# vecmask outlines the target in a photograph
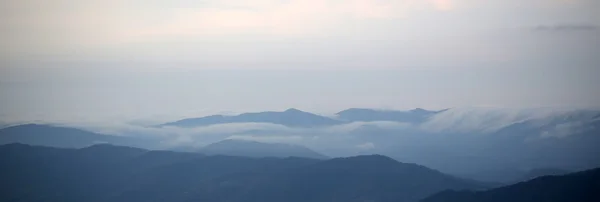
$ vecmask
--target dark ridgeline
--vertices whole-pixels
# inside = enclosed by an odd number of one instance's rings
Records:
[[[572,172],[567,170],[554,168],[536,168],[538,169],[534,169],[530,170],[524,174],[518,179],[513,183],[515,183],[532,180],[533,179],[544,176],[549,176],[564,175]]]
[[[74,201],[118,201],[129,202],[168,201],[172,202],[183,201],[291,201],[416,201],[430,195],[446,189],[476,189],[485,188],[483,184],[453,177],[418,165],[401,163],[384,156],[375,155],[323,160],[293,157],[287,158],[256,158],[225,156],[207,156],[196,153],[184,153],[168,151],[149,151],[135,148],[107,145],[98,145],[81,149],[64,149],[16,144],[0,145],[0,180],[0,185],[4,187],[0,193],[0,201],[58,201],[63,202]]]
[[[494,189],[483,191],[446,191],[436,194],[421,201],[422,202],[519,202],[571,202],[575,201],[580,202],[595,202],[600,201],[600,168],[559,176],[545,176],[536,178],[532,180]]]

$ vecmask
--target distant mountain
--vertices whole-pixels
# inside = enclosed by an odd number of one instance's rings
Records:
[[[235,116],[214,115],[198,118],[190,118],[168,123],[163,124],[159,126],[194,127],[218,124],[235,123],[267,123],[278,124],[291,127],[315,127],[333,125],[343,123],[340,121],[310,113],[291,108],[282,112],[267,112],[245,113]]]
[[[183,153],[167,151],[148,151],[134,148],[106,145],[101,145],[80,149],[63,149],[17,144],[0,145],[0,180],[0,186],[4,187],[0,192],[0,201],[47,201],[130,202],[163,201],[177,202],[198,201],[263,202],[287,201],[292,202],[359,201],[412,202],[437,192],[448,189],[460,190],[482,188],[480,184],[446,175],[419,165],[401,163],[384,156],[363,156],[325,160],[298,158],[254,158],[227,156],[206,156],[195,153]]]
[[[431,116],[442,111],[430,111],[418,108],[408,111],[384,110],[369,109],[357,108],[351,108],[341,111],[336,114],[339,119],[349,121],[351,122],[356,121],[363,121],[367,122],[374,121],[390,121],[412,123],[420,123],[425,121]]]
[[[120,145],[141,146],[142,142],[140,141],[129,138],[95,133],[73,128],[46,125],[32,124],[27,124],[25,125],[19,125],[0,129],[0,144],[19,143],[52,147],[73,148],[81,148],[96,144],[105,143]]]
[[[314,151],[302,146],[296,145],[277,143],[265,143],[253,141],[241,140],[224,140],[206,146],[197,151],[204,154],[215,155],[246,156],[247,157],[299,157],[319,159],[326,159],[327,157]]]
[[[517,182],[528,181],[539,177],[546,176],[551,176],[564,175],[569,173],[571,172],[563,169],[549,168],[539,168],[537,169],[533,169],[529,171],[522,176],[518,180]]]
[[[569,170],[584,170],[600,166],[600,147],[596,146],[600,143],[600,110],[546,109],[524,109],[472,108],[463,109],[454,108],[436,114],[423,123],[415,127],[395,132],[405,134],[401,136],[389,135],[379,140],[367,139],[363,140],[378,145],[393,142],[385,150],[379,152],[405,162],[412,162],[455,175],[485,181],[511,183],[522,179],[524,168],[561,168]]]
[[[483,191],[445,191],[434,195],[421,201],[424,202],[504,202],[508,201],[515,202],[537,202],[541,201],[548,202],[570,202],[574,201],[583,202],[595,202],[600,201],[600,192],[598,191],[600,187],[600,168],[589,170],[561,176],[546,176],[504,187]]]

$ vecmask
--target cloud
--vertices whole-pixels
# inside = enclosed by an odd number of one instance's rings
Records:
[[[593,24],[556,24],[554,25],[540,25],[533,28],[535,31],[552,32],[571,32],[590,31],[596,31],[600,29],[600,26]]]
[[[540,132],[540,139],[552,138],[556,138],[560,139],[587,132],[597,130],[594,125],[598,123],[600,120],[599,118],[593,118],[589,116],[583,118],[583,120],[560,123],[547,128],[546,130]],[[570,117],[577,116],[575,115],[570,115],[566,117],[561,118],[566,120]],[[599,114],[595,113],[596,117]],[[583,117],[578,117],[581,118]]]
[[[371,142],[368,142],[361,144],[355,146],[359,149],[364,150],[370,150],[375,148],[375,144]]]
[[[303,140],[303,136],[293,135],[289,136],[277,135],[233,135],[225,139],[244,140],[248,140],[261,142],[274,143],[297,143],[302,140]]]
[[[537,120],[536,124],[543,125],[547,123],[540,122],[543,118],[552,117],[571,111],[567,109],[545,108],[523,109],[490,107],[466,107],[462,108],[453,108],[437,114],[424,123],[419,126],[423,131],[436,132],[436,133],[443,132],[474,133],[484,133],[486,134],[495,132],[500,129],[513,124],[531,120]]]
[[[345,124],[331,126],[320,130],[324,131],[322,132],[333,133],[347,133],[358,130],[365,127],[376,127],[382,129],[394,130],[395,129],[405,129],[411,127],[412,125],[408,123],[395,122],[391,121],[380,121],[364,122],[356,121],[358,122],[354,122]]]
[[[333,126],[322,128],[292,128],[281,125],[265,123],[240,123],[220,124],[198,127],[189,128],[171,127],[151,127],[124,122],[74,122],[54,122],[49,124],[78,128],[104,134],[148,138],[159,141],[161,148],[165,149],[179,147],[195,148],[226,139],[234,139],[251,140],[265,142],[293,143],[307,146],[316,145],[320,147],[331,147],[344,146],[351,148],[363,139],[370,138],[364,134],[371,134],[372,131],[384,130],[391,131],[401,131],[413,127],[409,124],[385,121],[375,122],[358,122]],[[370,147],[367,145],[360,148],[365,149]]]

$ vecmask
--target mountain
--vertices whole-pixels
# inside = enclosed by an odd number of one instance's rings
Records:
[[[524,171],[533,168],[559,168],[569,170],[585,170],[600,166],[600,147],[596,146],[600,143],[600,111],[596,110],[550,109],[522,109],[472,108],[464,109],[454,108],[435,114],[422,124],[395,132],[403,136],[395,136],[389,135],[379,140],[374,138],[362,140],[374,144],[385,150],[377,152],[387,155],[404,162],[412,162],[458,176],[485,181],[510,183],[521,180]],[[382,146],[389,142],[394,142],[388,144],[386,149]]]
[[[507,201],[516,202],[537,202],[541,201],[548,202],[569,202],[573,201],[584,202],[593,202],[600,201],[600,192],[598,192],[600,185],[600,168],[589,170],[561,176],[546,176],[504,187],[483,191],[444,191],[422,200],[422,202],[503,202]]]
[[[52,201],[124,202],[169,201],[176,202],[199,201],[260,202],[278,201],[301,202],[340,201],[379,201],[410,202],[447,189],[480,189],[482,184],[449,176],[419,165],[401,163],[384,156],[375,155],[321,160],[301,158],[253,158],[229,156],[206,156],[196,153],[184,153],[168,151],[150,151],[128,147],[105,145],[99,145],[81,149],[54,148],[19,144],[0,145],[0,180],[0,186],[6,187],[0,191],[0,201]]]
[[[224,140],[206,146],[197,151],[204,154],[215,155],[244,156],[249,157],[299,157],[319,159],[326,159],[327,157],[314,151],[302,146],[296,145],[277,143],[265,143],[253,141],[239,140]]]
[[[25,125],[19,125],[0,129],[0,144],[20,143],[34,145],[69,148],[80,148],[89,146],[94,144],[107,143],[121,145],[142,146],[142,141],[137,140],[130,138],[108,135],[95,133],[73,128],[34,124],[27,124]]]
[[[381,110],[358,108],[350,108],[336,113],[339,119],[348,121],[352,122],[357,121],[371,122],[372,121],[391,121],[398,122],[417,123],[421,123],[425,121],[430,117],[438,113],[444,111],[430,111],[418,108],[408,111],[385,110]]]
[[[273,176],[270,181],[255,187],[246,197],[255,201],[261,201],[265,199],[269,201],[285,201],[292,202],[315,201],[394,201],[398,202],[407,201],[417,201],[436,192],[435,190],[442,190],[445,186],[455,190],[472,189],[482,189],[484,185],[446,175],[422,166],[397,162],[391,158],[379,155],[368,155],[343,158],[337,158],[290,170],[287,170]]]
[[[539,169],[534,169],[530,170],[519,178],[518,182],[526,181],[534,179],[539,177],[546,176],[551,176],[564,175],[571,172],[566,170],[553,168],[537,168]]]
[[[292,127],[316,127],[334,125],[342,123],[341,121],[291,108],[282,112],[267,112],[245,113],[235,116],[215,115],[197,118],[190,118],[168,123],[163,124],[159,126],[194,127],[218,124],[235,123],[269,123],[282,125]]]

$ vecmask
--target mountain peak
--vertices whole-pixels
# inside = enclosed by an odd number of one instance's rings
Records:
[[[429,111],[422,108],[416,108],[410,111],[413,112],[426,112]]]
[[[284,112],[289,113],[293,113],[304,112],[295,108],[290,108],[284,111]]]

